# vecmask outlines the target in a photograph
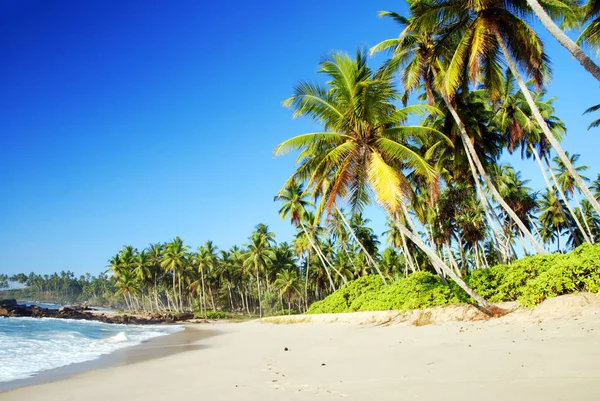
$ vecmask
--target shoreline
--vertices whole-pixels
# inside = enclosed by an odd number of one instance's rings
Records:
[[[388,399],[487,401],[554,401],[594,399],[600,390],[600,298],[594,294],[579,294],[553,298],[533,309],[519,310],[499,318],[475,321],[461,320],[462,316],[442,308],[427,325],[370,312],[340,315],[333,321],[329,315],[294,324],[273,324],[265,320],[215,326],[210,328],[219,334],[205,337],[198,348],[171,354],[159,359],[143,359],[138,362],[93,370],[61,380],[16,389],[0,395],[1,401],[54,401],[58,399],[96,401],[161,401],[165,399],[210,399],[216,401],[244,400],[249,401],[296,401]],[[441,319],[449,311],[452,319]]]
[[[219,331],[206,325],[190,324],[184,324],[182,330],[170,334],[154,337],[139,344],[118,349],[108,354],[101,355],[95,359],[83,362],[71,364],[52,369],[39,372],[31,377],[4,382],[0,382],[0,398],[7,393],[21,388],[45,384],[68,379],[92,371],[130,365],[161,358],[187,351],[202,349],[204,346],[198,342],[209,337],[218,335]]]

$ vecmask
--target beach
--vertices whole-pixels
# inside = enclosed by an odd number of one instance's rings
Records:
[[[142,400],[149,401],[169,399],[252,400],[331,400],[343,398],[354,400],[378,399],[439,400],[590,400],[600,395],[600,303],[594,295],[575,295],[550,300],[533,310],[517,311],[501,318],[478,321],[444,321],[418,326],[408,321],[395,324],[392,312],[362,313],[340,315],[337,320],[326,316],[318,316],[293,324],[298,318],[280,318],[272,323],[261,321],[198,325],[187,330],[203,332],[192,345],[198,345],[185,351],[94,370],[62,380],[20,388],[0,394],[1,401],[33,400]],[[161,338],[163,347],[175,347],[181,340],[177,334]]]

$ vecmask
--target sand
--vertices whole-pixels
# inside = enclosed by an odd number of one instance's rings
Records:
[[[425,319],[404,319],[394,312],[363,313],[309,318],[295,324],[286,324],[299,318],[287,318],[268,321],[194,326],[196,330],[209,330],[211,335],[196,341],[200,348],[135,363],[90,371],[64,380],[21,388],[0,394],[0,401],[29,400],[151,401],[158,400],[334,400],[344,398],[351,400],[545,400],[600,400],[600,301],[594,295],[584,294],[550,300],[531,311],[517,311],[498,319],[471,321],[462,320],[472,312],[458,313],[457,307],[437,309]],[[416,320],[426,325],[414,326]]]

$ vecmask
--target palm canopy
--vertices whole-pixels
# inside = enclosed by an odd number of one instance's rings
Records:
[[[435,49],[436,57],[445,67],[444,74],[438,76],[437,85],[446,95],[451,96],[460,88],[470,83],[475,84],[483,82],[493,100],[498,100],[502,83],[502,67],[499,55],[501,51],[498,38],[502,37],[506,46],[517,64],[530,76],[537,87],[542,87],[550,72],[548,59],[541,40],[535,32],[520,16],[531,16],[531,11],[525,1],[505,1],[497,0],[475,1],[453,0],[416,0],[411,2],[410,8],[412,16],[409,29],[416,32],[430,30],[435,27],[437,39]]]
[[[398,108],[394,104],[399,98],[393,83],[392,73],[388,68],[373,72],[367,65],[365,52],[359,50],[354,58],[341,52],[334,53],[321,63],[318,71],[329,78],[325,86],[307,82],[302,82],[296,86],[294,95],[283,103],[294,110],[294,117],[306,116],[322,124],[325,131],[300,135],[281,143],[275,150],[275,155],[282,155],[294,150],[300,150],[297,162],[299,166],[286,185],[292,181],[307,182],[307,187],[321,193],[329,210],[338,198],[348,199],[354,211],[360,211],[369,201],[370,190],[374,192],[379,202],[389,211],[399,211],[401,201],[410,193],[410,185],[403,172],[409,170],[424,177],[431,186],[437,185],[438,177],[435,171],[416,151],[413,145],[433,135],[441,141],[448,140],[433,128],[403,125],[411,114],[437,113],[437,108],[423,105]]]

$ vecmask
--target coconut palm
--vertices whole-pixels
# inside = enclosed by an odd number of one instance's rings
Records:
[[[293,180],[283,188],[281,192],[273,200],[283,202],[279,212],[281,219],[289,217],[293,225],[297,227],[302,227],[306,239],[319,258],[330,276],[327,264],[327,260],[313,239],[313,236],[308,233],[305,223],[304,222],[306,216],[309,224],[314,220],[314,216],[307,214],[307,207],[313,206],[307,199],[307,195],[304,190],[304,186]],[[308,308],[308,269],[306,270],[305,295],[306,308]]]
[[[176,310],[183,310],[182,288],[181,273],[179,270],[183,268],[186,261],[186,255],[189,247],[185,246],[181,238],[178,236],[174,239],[165,245],[161,266],[165,272],[170,272],[172,275],[173,302]],[[179,284],[177,287],[177,279],[179,279]]]
[[[343,53],[334,53],[320,64],[319,72],[327,75],[329,79],[326,87],[302,81],[295,89],[295,94],[284,103],[294,109],[294,116],[304,115],[322,124],[324,128],[323,132],[304,134],[285,141],[276,148],[275,154],[280,155],[296,149],[300,150],[299,165],[290,180],[306,181],[308,187],[318,190],[328,188],[322,193],[326,209],[332,209],[339,199],[346,199],[355,212],[360,212],[370,200],[369,189],[373,191],[377,200],[395,220],[405,235],[423,249],[436,265],[442,269],[484,307],[488,307],[487,302],[471,290],[437,255],[418,235],[399,223],[397,216],[408,212],[404,203],[411,188],[405,174],[406,170],[424,176],[430,185],[436,186],[439,178],[433,168],[409,145],[409,141],[415,141],[424,136],[439,136],[440,140],[444,140],[439,132],[429,128],[402,125],[411,112],[435,111],[430,107],[418,105],[399,110],[394,104],[398,97],[393,84],[393,72],[385,68],[374,73],[367,65],[365,53],[359,51],[354,59]]]
[[[451,12],[464,11],[459,3],[455,3],[434,6],[441,2],[420,1],[410,2],[410,8],[413,15],[409,20],[395,13],[387,12],[382,13],[383,16],[391,16],[405,28],[398,38],[385,41],[372,48],[371,52],[390,50],[393,56],[388,63],[390,69],[395,70],[404,67],[410,68],[411,74],[405,77],[405,90],[409,93],[418,89],[420,83],[424,83],[430,105],[435,99],[434,93],[439,95],[455,123],[465,150],[465,155],[480,199],[484,208],[490,227],[494,227],[493,214],[489,209],[485,193],[479,182],[480,175],[495,199],[515,222],[538,252],[545,253],[544,249],[536,240],[525,225],[503,200],[486,171],[473,143],[469,130],[473,135],[480,132],[479,116],[475,117],[475,124],[466,126],[463,113],[459,114],[460,106],[470,97],[464,80],[465,70],[464,54],[455,51],[456,46],[464,41],[465,28],[457,23],[458,29],[444,28],[441,24],[447,17],[439,10],[447,9]],[[495,88],[498,84],[500,74],[495,67],[495,59],[489,56],[477,61],[490,67],[482,80]],[[467,17],[457,17],[458,23],[468,19]],[[498,233],[494,230],[494,236],[499,237]],[[458,53],[458,58],[452,55]],[[478,73],[482,69],[477,67]],[[486,141],[478,141],[485,143],[491,143]],[[459,91],[460,86],[463,90]]]
[[[295,298],[297,296],[301,294],[301,280],[296,271],[285,269],[278,273],[277,272],[277,277],[274,282],[274,286],[279,289],[280,296],[285,296],[288,301],[288,314],[291,314],[291,305]]]
[[[542,115],[520,71],[519,67],[529,75],[537,87],[542,87],[548,75],[548,59],[541,40],[535,32],[519,16],[523,10],[516,6],[516,0],[511,3],[497,1],[465,3],[461,0],[436,1],[438,7],[432,10],[428,1],[418,1],[412,11],[419,16],[421,26],[431,23],[433,18],[439,18],[438,23],[443,29],[450,29],[460,35],[460,40],[456,42],[456,47],[444,78],[444,88],[448,94],[453,93],[461,84],[463,74],[467,74],[472,82],[483,80],[493,99],[498,80],[498,58],[501,53],[530,107],[535,120],[548,141],[571,175],[576,184],[597,212],[600,213],[600,203],[595,199],[570,161]]]
[[[249,244],[247,244],[247,251],[244,260],[244,265],[254,270],[254,275],[256,279],[257,283],[259,310],[259,316],[262,317],[262,305],[260,281],[260,273],[266,269],[272,262],[275,257],[275,254],[270,246],[268,237],[264,230],[256,231],[249,237]]]

